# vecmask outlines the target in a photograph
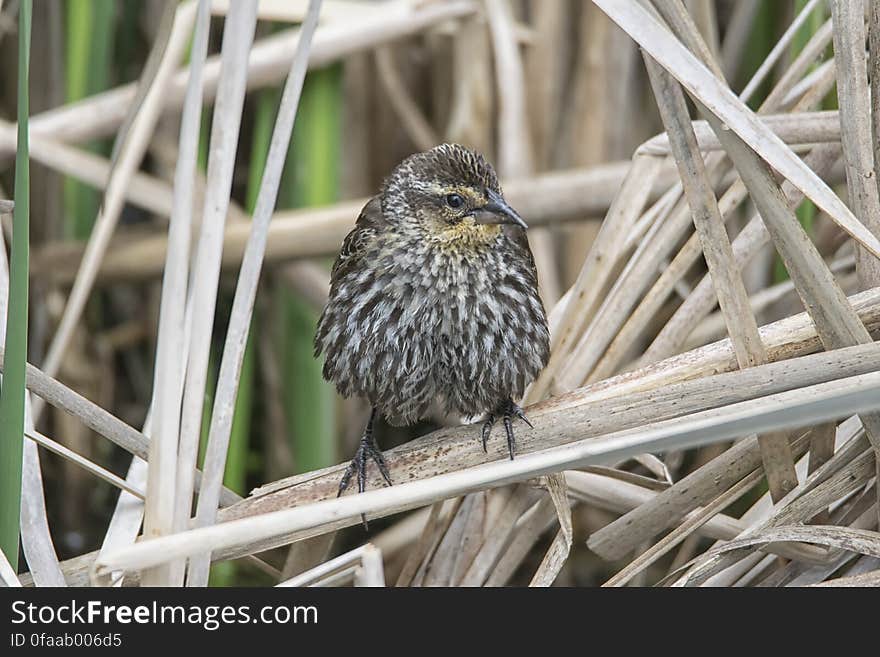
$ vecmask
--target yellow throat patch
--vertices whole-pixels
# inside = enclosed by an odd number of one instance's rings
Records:
[[[453,250],[475,248],[487,246],[497,238],[501,231],[501,226],[497,224],[477,224],[472,217],[465,217],[462,221],[448,226],[436,234],[433,241],[439,244],[441,248]]]

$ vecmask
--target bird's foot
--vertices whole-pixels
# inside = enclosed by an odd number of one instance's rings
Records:
[[[337,497],[341,496],[348,487],[353,474],[357,475],[358,493],[364,492],[366,488],[366,469],[368,459],[372,459],[376,464],[385,482],[390,486],[392,482],[387,464],[381,451],[372,436],[371,426],[362,438],[355,455],[346,469],[339,483]],[[361,514],[361,519],[365,530],[369,529],[365,514]]]
[[[357,475],[358,492],[364,492],[366,488],[366,469],[368,459],[372,459],[376,464],[383,478],[389,486],[392,485],[389,469],[382,453],[371,436],[364,435],[354,457],[348,466],[340,481],[337,496],[341,496],[348,487],[353,474]]]
[[[482,445],[485,453],[487,450],[487,442],[492,428],[500,416],[502,418],[505,429],[510,459],[513,460],[516,452],[516,445],[512,422],[513,418],[518,418],[524,422],[531,428],[534,427],[524,414],[523,409],[510,399],[503,404],[494,412],[489,414],[483,424],[481,433]]]

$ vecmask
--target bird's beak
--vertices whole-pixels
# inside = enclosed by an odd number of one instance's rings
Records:
[[[500,195],[490,189],[488,192],[489,202],[485,205],[472,211],[475,222],[479,224],[508,224],[517,225],[525,229],[529,227],[520,216]]]

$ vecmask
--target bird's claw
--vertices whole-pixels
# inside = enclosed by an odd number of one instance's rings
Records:
[[[372,440],[365,436],[361,441],[354,457],[347,467],[345,472],[340,480],[337,497],[341,496],[348,487],[353,474],[357,474],[358,493],[364,492],[366,488],[366,469],[368,459],[372,459],[376,464],[385,482],[390,486],[392,482],[387,464],[382,453]]]
[[[487,442],[491,432],[493,426],[497,419],[495,415],[490,413],[487,417],[483,424],[481,433],[481,437],[482,445],[484,453],[487,453]]]
[[[390,474],[385,458],[372,437],[371,433],[365,434],[362,439],[354,457],[347,467],[339,483],[337,497],[341,496],[348,487],[353,474],[357,474],[358,493],[364,492],[366,488],[366,469],[368,459],[372,459],[378,467],[380,473],[387,484],[392,485]],[[361,519],[365,530],[369,529],[365,514],[361,514]]]
[[[535,428],[525,415],[523,409],[511,400],[508,400],[494,413],[489,414],[483,424],[481,434],[482,444],[484,452],[487,452],[487,442],[492,429],[499,416],[502,418],[505,430],[510,459],[513,460],[515,455],[516,449],[515,435],[513,430],[512,419],[515,417],[521,420],[531,428]]]

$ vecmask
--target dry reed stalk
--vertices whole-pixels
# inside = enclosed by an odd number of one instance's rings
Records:
[[[35,582],[41,586],[61,587],[67,585],[58,560],[49,524],[45,498],[44,483],[37,445],[30,441],[25,441],[23,450],[22,471],[22,498],[20,524],[21,528],[22,548]],[[33,430],[30,396],[26,396],[25,430]]]
[[[544,35],[546,40],[543,65],[555,62],[546,70],[529,69],[528,92],[530,103],[533,96],[553,93],[544,102],[556,102],[554,107],[537,108],[550,113],[534,117],[554,130],[552,141],[544,145],[550,164],[563,167],[591,165],[611,159],[609,147],[616,124],[625,120],[622,113],[614,115],[610,111],[618,99],[611,89],[626,89],[626,79],[621,75],[614,86],[609,85],[613,62],[620,62],[623,67],[627,59],[622,48],[618,57],[607,57],[611,44],[613,24],[589,3],[582,3],[579,9],[565,6],[562,2],[549,2],[544,12],[554,11],[561,15],[557,33]],[[563,282],[567,284],[577,276],[589,247],[599,228],[598,221],[592,218],[588,222],[564,227],[564,233],[557,232],[558,267]],[[560,48],[566,48],[572,63],[560,59]],[[556,73],[558,81],[547,77]],[[628,156],[629,152],[625,151],[615,155]],[[525,57],[528,65],[531,58],[530,54]]]
[[[432,504],[416,544],[411,550],[398,576],[395,586],[403,587],[412,585],[418,571],[429,563],[436,550],[441,539],[445,534],[453,519],[458,515],[454,512],[461,506],[461,498]]]
[[[460,498],[460,504],[455,504],[454,510],[437,529],[435,540],[436,545],[424,559],[417,569],[409,586],[422,587],[453,586],[458,580],[464,571],[474,559],[486,535],[485,529],[489,524],[489,508],[491,502],[495,508],[501,507],[515,489],[508,487],[500,490],[490,498],[488,492],[482,491]]]
[[[126,481],[92,461],[78,454],[65,446],[35,430],[25,428],[25,436],[36,444],[58,455],[117,488],[130,493],[142,499],[146,496],[143,489],[131,485]]]
[[[742,0],[734,5],[728,19],[719,57],[726,78],[733,80],[739,71],[749,44],[751,33],[755,26],[761,4],[759,0]]]
[[[732,92],[694,57],[681,42],[665,29],[640,5],[618,4],[605,0],[593,0],[653,57],[666,69],[725,126],[725,132],[731,132],[756,151],[763,160],[797,187],[843,229],[875,256],[880,257],[880,241],[865,228],[826,183],[812,172],[779,138],[766,128],[756,116],[736,98]]]
[[[195,184],[202,104],[202,74],[207,52],[210,23],[208,0],[199,0],[191,56],[191,69],[184,103],[174,177],[173,208],[168,230],[168,249],[164,268],[156,351],[156,364],[153,383],[155,415],[155,431],[151,432],[150,466],[148,470],[148,487],[151,479],[166,493],[155,504],[161,505],[162,531],[179,531],[185,527],[191,511],[194,472],[196,466],[195,447],[180,442],[180,415],[185,378],[183,354],[187,354],[189,332],[186,320],[186,304],[191,235],[193,227],[193,189]],[[179,585],[183,580],[184,563],[174,564],[171,581]]]
[[[531,411],[538,418],[552,418],[556,414],[570,418],[575,424],[570,430],[564,427],[540,429],[523,437],[524,451],[533,451],[571,440],[638,425],[642,422],[664,419],[671,410],[674,414],[710,407],[715,403],[736,402],[755,394],[778,390],[783,381],[767,382],[776,376],[765,377],[769,368],[790,373],[799,382],[810,382],[801,376],[816,376],[812,371],[794,375],[796,360],[763,367],[756,371],[748,370],[664,387],[659,391],[603,399],[601,389],[583,395],[592,402],[577,400],[577,394],[561,400],[547,402]],[[467,427],[440,431],[389,452],[391,468],[408,470],[407,478],[419,479],[484,463],[491,459],[473,448],[473,433]],[[341,466],[324,470],[319,476],[297,476],[256,491],[252,497],[222,513],[222,519],[239,518],[333,497]],[[686,488],[687,495],[679,500],[677,491],[688,485],[675,485],[657,496],[657,504],[666,507],[666,514],[658,514],[662,525],[673,520],[676,514],[685,514],[699,505],[700,501],[680,510],[676,505],[692,502],[690,489]],[[727,456],[733,461],[721,470],[727,478],[739,467],[748,473],[761,463],[755,444],[744,441],[741,448]],[[709,487],[724,485],[717,477],[702,475]],[[731,397],[730,385],[754,387]],[[859,347],[853,352],[859,362],[864,360],[863,352],[871,347]],[[847,372],[852,367],[865,367],[864,362],[847,367]],[[693,487],[693,497],[699,497],[698,487]],[[690,403],[682,407],[680,399],[689,399]],[[644,531],[647,526],[637,522],[635,526]],[[695,400],[696,390],[700,390],[701,401]],[[794,379],[783,386],[796,385]],[[731,353],[729,363],[735,368]],[[602,420],[612,414],[614,419]],[[834,362],[840,355],[830,357]],[[634,513],[647,513],[638,509]]]
[[[699,505],[718,495],[738,481],[761,462],[755,441],[742,441],[709,463],[689,475],[641,506],[593,534],[588,543],[592,549],[607,558],[615,558],[623,555],[648,538],[672,524]]]
[[[837,465],[829,465],[820,473],[807,473],[805,458],[801,459],[798,464],[799,479],[801,482],[797,488],[789,494],[784,502],[795,498],[806,490],[807,482],[814,482],[835,472],[858,454],[866,445],[861,424],[857,416],[853,416],[840,423],[836,431]],[[776,507],[772,503],[769,494],[765,494],[741,516],[741,522],[749,529],[761,526],[773,516]],[[750,556],[735,563],[722,573],[711,578],[717,585],[726,586],[732,585],[759,561]],[[717,542],[712,547],[717,547],[722,544]]]
[[[499,103],[498,112],[498,170],[503,178],[524,178],[534,173],[534,162],[527,109],[527,98],[524,69],[514,34],[514,23],[510,5],[504,0],[485,0],[488,25],[492,40]],[[526,510],[525,501],[531,500],[530,492],[519,485],[513,492],[503,514],[460,581],[464,586],[475,586],[484,583],[491,568],[497,561],[518,518]],[[527,236],[533,252],[540,283],[539,291],[545,306],[553,306],[561,295],[558,269],[555,265],[555,246],[550,232],[532,229]],[[556,505],[561,525],[571,526],[570,510],[566,505]],[[559,474],[553,476],[555,486],[565,489],[564,478]],[[564,561],[569,552],[565,548],[565,554],[558,557]]]
[[[636,157],[610,207],[594,243],[570,292],[570,299],[555,322],[555,330],[551,334],[551,355],[548,364],[526,391],[525,398],[526,403],[532,403],[544,397],[549,391],[554,378],[574,346],[575,339],[581,332],[582,328],[592,317],[599,303],[600,292],[608,285],[615,260],[623,254],[621,247],[624,235],[630,230],[648,198],[646,190],[650,188],[660,168],[660,159],[651,157]]]
[[[297,587],[313,585],[319,580],[328,576],[339,570],[350,567],[361,562],[367,550],[371,547],[369,543],[336,557],[325,561],[306,571],[293,577],[288,578],[278,584],[279,587]]]
[[[610,372],[619,362],[620,345],[628,344],[641,329],[647,319],[655,314],[677,280],[699,255],[695,238],[691,238],[627,322],[596,369],[597,374]],[[686,299],[656,337],[639,362],[648,363],[667,357],[680,347],[695,324],[710,311],[714,298],[710,280],[707,275]],[[734,242],[733,246],[738,265],[742,268],[769,238],[760,216],[756,214]],[[819,175],[825,177],[838,154],[838,148],[833,144],[816,146],[804,159],[805,163]],[[833,81],[833,77],[829,80],[817,81],[816,94],[810,94],[799,101],[792,111],[808,110],[824,96]],[[791,206],[798,205],[804,196],[787,180],[782,186]],[[745,187],[739,182],[727,192],[734,195],[730,200],[731,207],[745,198]],[[761,105],[761,111],[774,111],[777,102],[768,100]],[[831,36],[817,33],[809,43],[820,43]],[[801,68],[800,57],[792,65],[789,71]],[[787,84],[784,76],[774,89],[782,89]],[[721,201],[722,205],[728,199],[726,194]]]
[[[612,245],[612,257],[580,272],[602,280],[586,304],[570,289],[550,314],[555,347],[564,343],[543,391],[529,390],[537,401],[556,377],[558,389],[591,382],[590,386],[532,408],[546,424],[528,435],[526,464],[483,464],[476,472],[456,470],[483,463],[488,457],[474,456],[472,427],[440,431],[390,453],[392,465],[416,478],[415,486],[329,501],[339,466],[270,484],[218,516],[230,522],[132,546],[133,532],[97,556],[102,582],[139,567],[164,564],[163,545],[177,558],[215,549],[213,559],[235,557],[309,536],[322,554],[335,529],[355,522],[361,504],[380,515],[430,502],[436,504],[399,580],[403,583],[504,583],[557,514],[561,527],[531,583],[548,584],[556,577],[571,544],[570,501],[584,500],[624,516],[590,538],[602,553],[644,551],[610,581],[643,580],[645,568],[684,540],[671,572],[678,584],[714,582],[769,586],[811,584],[832,576],[857,577],[877,563],[874,557],[855,559],[843,547],[874,555],[877,536],[815,532],[799,538],[828,548],[780,542],[776,533],[808,520],[857,532],[876,527],[875,459],[856,415],[834,431],[836,413],[876,408],[876,373],[858,369],[876,366],[871,345],[839,349],[803,360],[796,357],[820,349],[863,342],[880,327],[878,288],[846,300],[823,258],[798,232],[790,204],[818,196],[835,212],[830,218],[855,233],[880,208],[874,183],[852,177],[873,170],[867,121],[847,121],[845,114],[868,103],[866,68],[880,69],[875,52],[865,61],[862,15],[852,2],[838,1],[833,22],[826,22],[794,60],[761,108],[763,112],[791,109],[792,114],[756,119],[734,101],[715,63],[719,50],[710,3],[701,3],[693,21],[679,0],[663,0],[661,8],[681,40],[704,60],[705,70],[672,35],[655,33],[653,20],[625,27],[641,31],[643,47],[677,75],[702,108],[720,115],[736,134],[725,134],[716,118],[690,123],[676,82],[664,81],[679,94],[663,107],[671,132],[644,143],[629,172],[651,160],[653,182],[627,220],[630,235]],[[803,481],[786,496],[772,468],[781,465],[791,475],[792,458],[762,457],[756,441],[747,439],[669,487],[655,456],[639,458],[661,481],[608,468],[565,474],[571,489],[560,486],[560,469],[604,459],[620,468],[619,457],[638,449],[665,449],[706,441],[710,430],[732,436],[802,422],[822,422],[794,441],[795,453],[811,450],[795,467]],[[268,260],[332,253],[356,213],[341,204],[324,214],[280,215],[291,224],[269,230]],[[773,288],[764,283],[749,299],[738,274],[771,237],[792,271],[793,283]],[[107,256],[107,270],[117,279],[159,273],[166,245],[155,236]],[[290,32],[284,39],[258,44],[247,84],[260,85],[282,76],[276,57],[292,61]],[[83,404],[50,379],[40,385],[135,449],[144,450],[146,437]],[[382,556],[374,553],[359,566],[353,562],[317,578],[314,584],[384,584]],[[757,330],[752,309],[797,291],[809,311]],[[726,322],[732,338],[659,362],[679,350],[710,310],[715,282],[722,310],[701,326],[702,335]],[[569,215],[555,207],[552,186],[536,204],[538,223],[572,219],[590,203],[573,194],[560,197]],[[812,0],[790,26],[739,99],[746,99],[786,49],[819,0]],[[736,521],[716,513],[753,486],[765,471],[775,484]],[[554,473],[548,498],[525,486],[481,493],[444,504],[442,497],[490,488],[545,472]],[[772,229],[757,215],[730,245],[725,226],[749,190]],[[523,35],[502,2],[489,1],[497,31],[500,14],[508,66]],[[638,353],[638,339],[651,337],[656,321],[677,306],[676,291],[684,301],[631,372],[608,379]],[[847,214],[827,187],[839,174],[831,166],[842,150],[854,213]],[[318,28],[313,56],[340,34],[352,37],[353,12]],[[63,144],[61,133],[46,133],[46,159],[68,167],[81,154]],[[225,234],[223,265],[240,262],[249,232],[230,225]],[[841,113],[794,114],[817,104],[831,87],[840,68]],[[405,0],[382,7],[382,17],[399,27],[424,8]],[[170,211],[170,187],[155,186],[163,198],[145,198],[154,179],[140,176],[132,197]],[[59,566],[70,582],[79,582],[96,557],[93,553]],[[724,165],[699,171],[703,151],[709,153],[708,165],[730,153],[746,184],[734,181]],[[692,536],[699,529],[726,542],[701,555]],[[721,52],[728,56],[744,44],[743,30],[727,29]],[[703,251],[711,271],[694,288],[687,277]],[[598,0],[628,21],[644,9]],[[868,41],[880,42],[880,10],[869,14]],[[758,158],[787,168],[781,189]],[[740,3],[733,11],[740,25],[747,25],[756,3]],[[682,167],[683,186],[667,182],[671,154]],[[838,56],[809,70],[833,37]],[[770,364],[715,377],[760,360],[763,339]],[[691,221],[681,191],[697,213],[696,231],[684,242]],[[774,571],[776,559],[755,550],[791,555],[791,563]],[[216,57],[208,66],[209,98],[216,94]],[[457,129],[466,131],[476,105],[467,103]],[[724,396],[723,386],[754,387],[739,397]],[[322,274],[311,282],[317,303],[327,282]],[[288,19],[303,15],[300,1],[283,7]],[[601,306],[599,302],[625,263],[624,276]],[[866,230],[853,242],[878,253]],[[671,523],[674,530],[652,547],[650,537]],[[69,283],[76,267],[58,260],[58,269]],[[553,174],[538,181],[573,183],[569,174]],[[88,174],[94,178],[110,164],[97,159]],[[827,257],[837,247],[823,237],[819,248]],[[532,181],[519,176],[510,184],[530,191]],[[870,414],[864,418],[873,439],[876,421]],[[662,199],[643,212],[643,206],[668,188]],[[809,153],[801,168],[793,149]],[[419,489],[427,476],[438,490]],[[145,265],[124,262],[145,253]],[[712,196],[722,183],[726,191],[717,202]],[[402,544],[415,540],[416,530],[409,529]],[[294,551],[306,557],[305,543],[297,543]],[[465,21],[479,35],[479,20]],[[559,371],[573,357],[577,368]],[[445,109],[433,108],[443,124]],[[364,16],[370,36],[375,25]],[[50,576],[35,569],[36,580]]]
[[[536,492],[524,485],[520,485],[513,488],[500,515],[494,524],[486,528],[485,539],[464,573],[452,582],[456,585],[472,587],[483,585],[509,542],[511,538],[517,521],[522,515],[536,500]]]
[[[732,139],[730,135],[726,135],[726,140],[721,131],[718,125],[716,123],[713,127],[718,134],[719,138],[730,153],[732,147],[731,147],[730,143]],[[685,33],[685,38],[690,40],[689,43],[692,47],[699,51],[699,45],[697,42],[696,30],[692,30],[689,34]],[[817,269],[821,270],[824,269],[824,266],[819,259],[817,263],[815,260],[812,264],[813,264],[813,269]],[[679,11],[679,19],[681,16],[681,8],[680,3],[675,3]],[[663,5],[663,9],[670,10],[670,7],[668,5]],[[680,31],[682,28],[682,23],[679,23],[677,26]],[[749,166],[755,166],[753,162],[749,162]],[[751,187],[754,187],[754,181],[752,181]],[[742,171],[743,167],[741,165],[740,170]],[[736,148],[735,143],[732,148]],[[747,184],[749,183],[749,180],[746,180]],[[677,17],[673,16],[672,18],[674,19]],[[724,143],[726,141],[729,143]],[[672,21],[675,23],[675,20]],[[736,160],[736,157],[733,158]],[[766,215],[766,211],[764,214]]]
[[[571,498],[618,514],[623,514],[647,502],[665,488],[654,490],[632,483],[589,471],[566,471],[565,476]],[[704,524],[697,527],[695,531],[702,535],[720,540],[731,540],[748,528],[741,520],[719,513],[711,516]],[[699,508],[694,513],[700,513]],[[685,518],[690,518],[690,513]]]
[[[354,583],[355,587],[385,587],[385,579],[382,555],[381,551],[376,547],[368,543],[364,548],[360,566],[355,569],[354,576]]]
[[[846,421],[838,431],[838,450],[831,459],[806,477],[801,484],[768,512],[757,515],[751,510],[744,517],[750,528],[742,533],[737,538],[746,538],[769,527],[783,525],[795,521],[807,521],[831,503],[845,495],[845,490],[861,477],[870,476],[872,467],[872,455],[859,422]],[[731,564],[739,560],[742,554],[725,556],[725,564]],[[720,549],[723,544],[716,544],[712,549]],[[857,471],[862,471],[863,475],[856,475]]]
[[[810,525],[811,526],[786,526],[769,528],[748,538],[729,542],[715,552],[698,559],[696,565],[682,578],[675,582],[674,586],[692,586],[700,584],[717,571],[724,555],[736,551],[750,550],[754,547],[782,541],[796,541],[815,544],[877,557],[880,557],[880,541],[876,532],[846,527]]]
[[[809,69],[823,54],[832,40],[832,23],[829,19],[814,33],[792,62],[776,84],[774,88],[762,102],[762,106],[774,106],[779,107],[784,106],[786,97],[793,89],[799,80],[805,76]]]
[[[46,355],[43,368],[50,377],[56,374],[87,302],[101,262],[106,251],[122,210],[125,196],[124,192],[129,180],[141,161],[165,100],[175,67],[185,51],[195,16],[195,3],[189,2],[177,8],[166,47],[162,53],[153,77],[144,91],[142,101],[131,120],[130,133],[125,136],[110,173],[104,198],[60,322]],[[35,402],[33,408],[35,421],[39,418],[43,402]]]
[[[380,82],[384,89],[390,104],[397,114],[405,131],[419,150],[427,150],[440,143],[439,138],[411,95],[405,85],[398,71],[394,61],[394,53],[391,46],[386,45],[376,49],[375,54],[376,68]]]
[[[714,296],[710,278],[704,277],[656,336],[639,361],[643,365],[661,360],[677,352],[693,329],[711,310],[714,303]],[[756,255],[760,248],[771,240],[760,214],[755,213],[744,229],[738,234],[733,243],[734,254],[741,269]],[[839,147],[830,144],[818,147],[805,158],[805,162],[819,174],[826,172],[839,157]],[[802,201],[803,196],[791,183],[785,182],[782,186],[789,208],[794,208]]]
[[[498,99],[498,117],[497,168],[502,178],[525,178],[533,175],[534,169],[526,101],[525,76],[513,29],[513,18],[510,6],[505,0],[484,0],[493,49]],[[547,306],[552,306],[561,295],[555,262],[553,242],[550,234],[542,230],[530,230],[528,235],[537,267],[542,299]]]
[[[261,0],[258,6],[258,19],[262,20],[295,23],[302,23],[306,17],[309,5],[309,0]],[[343,20],[361,19],[369,16],[373,9],[355,0],[325,0],[320,19],[321,23]],[[231,0],[211,0],[211,11],[213,15],[225,16],[229,11]],[[410,2],[397,0],[396,5],[402,12],[410,6]]]
[[[772,308],[775,303],[801,303],[790,278],[780,283],[762,289],[749,296],[749,302],[753,313],[760,314]],[[688,350],[725,337],[726,329],[723,318],[717,310],[699,322],[689,336],[686,343]],[[838,279],[841,287],[849,294],[855,293],[856,283],[854,271],[854,260],[851,256],[832,261],[829,267]]]
[[[246,546],[249,551],[265,549],[267,544],[328,523],[358,518],[361,513],[380,513],[424,504],[461,493],[598,462],[611,461],[640,453],[684,448],[726,440],[743,433],[760,432],[807,425],[839,415],[862,411],[873,406],[880,388],[880,375],[872,373],[801,388],[666,421],[645,425],[636,430],[610,434],[599,440],[584,441],[523,456],[514,461],[500,461],[476,468],[448,473],[427,479],[311,504],[307,506],[264,514],[142,542],[101,558],[93,568],[93,576],[100,582],[112,572],[154,567],[169,560],[195,554],[203,550],[219,550]]]
[[[121,546],[128,545],[134,542],[140,533],[143,519],[144,507],[143,499],[128,492],[124,491],[118,497],[101,544],[100,551],[111,551]],[[137,456],[133,456],[126,474],[125,480],[129,486],[146,492],[148,463]],[[122,586],[124,581],[122,573],[117,573],[112,576],[117,586]],[[66,576],[71,577],[72,573],[67,572]]]
[[[555,581],[569,556],[573,541],[573,535],[572,518],[566,480],[563,473],[555,473],[547,476],[544,481],[559,522],[559,527],[541,563],[532,578],[529,585],[535,587],[549,587]]]
[[[442,132],[444,141],[465,144],[484,153],[492,152],[493,138],[493,106],[496,94],[496,87],[493,78],[491,42],[485,21],[475,15],[463,21],[457,34],[453,36],[453,44],[450,55],[451,60],[449,73],[457,83],[451,85],[451,96]]]
[[[296,543],[291,545],[285,560],[280,579],[288,580],[327,561],[331,553],[335,537],[331,532],[324,535]]]
[[[19,527],[22,551],[35,580],[40,586],[67,586],[60,567],[48,521],[42,472],[38,451],[35,444],[29,440],[24,440],[22,455],[21,496]],[[0,334],[5,335],[9,306],[9,265],[3,235],[0,231]],[[34,427],[30,392],[25,392],[24,432],[33,431]],[[14,203],[10,201],[3,201],[0,214],[13,211]],[[9,580],[9,586],[19,585],[17,577]]]
[[[880,79],[880,5],[871,2],[868,19],[869,71],[870,79],[874,81]],[[870,92],[872,127],[872,139],[875,168],[880,160],[880,85],[871,84]],[[880,188],[880,179],[876,183]]]
[[[682,239],[693,222],[687,204],[679,199],[663,221],[655,221],[624,267],[590,322],[579,337],[563,370],[557,374],[553,390],[561,393],[575,388],[583,383],[597,380],[594,369],[608,346],[638,302],[643,293],[659,275],[667,256],[677,242]],[[722,160],[720,154],[711,155],[706,167],[712,176],[719,176]],[[675,196],[680,196],[682,189],[679,182],[675,188]]]
[[[614,195],[614,191],[629,169],[630,164],[621,162],[567,171],[556,171],[524,179],[504,181],[505,195],[534,226],[567,221],[606,210]],[[336,252],[367,199],[356,199],[316,209],[275,212],[270,226],[266,257],[267,262],[331,255]],[[167,235],[120,231],[119,239],[111,242],[110,249],[100,265],[98,283],[106,283],[113,280],[132,280],[161,274],[167,248]],[[34,254],[32,275],[41,280],[64,285],[72,281],[82,254],[82,244],[51,245]],[[229,268],[240,265],[249,230],[248,224],[244,221],[227,224],[224,235],[223,266]],[[649,198],[655,198],[671,184],[672,167],[661,171],[654,186],[648,190]]]
[[[728,506],[733,503],[759,483],[764,473],[757,469],[730,487],[705,506],[687,516],[683,521],[656,543],[640,554],[606,582],[602,586],[622,586],[688,537],[711,518]]]
[[[503,509],[504,504],[513,491],[514,487],[506,487],[493,493],[481,491],[455,499],[461,502],[454,505],[454,510],[436,530],[435,545],[419,566],[410,584],[413,587],[433,587],[454,585],[473,561],[486,537],[486,530]]]
[[[32,159],[60,173],[85,183],[98,190],[106,190],[112,163],[109,159],[46,137],[38,137],[30,142]],[[121,191],[126,202],[165,219],[171,217],[173,201],[173,188],[166,181],[148,173],[137,171],[131,175],[128,185]],[[14,140],[16,136],[15,125],[0,121],[0,140]],[[75,260],[69,263],[71,268],[64,283],[71,282],[84,252],[80,243]],[[247,215],[233,202],[230,206],[230,220],[244,221]],[[199,173],[196,183],[195,195],[198,202],[202,202],[204,197],[204,181]],[[120,228],[111,239],[111,250],[121,241],[125,239],[126,228]],[[174,160],[178,157],[175,151]]]
[[[106,187],[111,165],[108,159],[79,148],[67,145],[46,136],[36,136],[30,141],[32,159],[54,170],[101,189]],[[134,172],[124,190],[126,201],[144,209],[166,216],[170,214],[171,206],[171,188],[166,182],[142,172]],[[14,149],[16,142],[16,125],[0,120],[0,141]]]
[[[821,0],[809,0],[789,25],[767,56],[760,65],[739,96],[743,102],[748,102],[754,93],[760,86],[788,49],[802,27],[810,17],[813,11]],[[730,78],[730,66],[721,65],[726,77]],[[739,3],[739,5],[749,5],[749,3]],[[722,54],[722,61],[727,61]],[[756,7],[756,2],[751,4]]]
[[[594,369],[588,380],[594,381],[613,372],[618,360],[624,355],[624,350],[629,349],[636,332],[640,331],[655,314],[675,283],[689,266],[698,258],[700,252],[695,235],[680,252],[669,268],[665,269],[647,297],[640,304],[636,311],[631,315],[612,342],[609,348]],[[586,349],[590,349],[591,358],[585,355],[572,368],[575,372],[567,385],[575,385],[576,376],[586,376],[585,371],[610,335],[611,324],[604,320],[595,324],[603,331],[602,340],[596,340],[596,335],[588,334],[581,339],[581,346]],[[745,198],[745,189],[740,185],[734,185],[722,199],[722,204],[730,204],[725,216]],[[634,293],[638,293],[638,286],[620,284],[617,289],[629,295],[628,303],[633,303]],[[606,306],[605,312],[623,314],[627,307],[619,304],[623,301],[618,299],[617,306]],[[652,268],[643,266],[639,276],[651,275]],[[772,110],[773,105],[765,102],[762,106],[763,111]],[[660,137],[650,141],[655,142],[664,138]],[[678,215],[684,221],[684,216]]]
[[[823,259],[788,207],[783,194],[769,170],[758,158],[758,154],[745,145],[738,136],[729,133],[715,115],[706,113],[710,124],[733,161],[759,210],[774,243],[808,311],[816,324],[818,333],[826,350],[871,341],[870,335],[848,303]],[[875,451],[880,455],[880,415],[872,413],[862,418]]]
[[[594,506],[618,513],[625,513],[652,498],[659,492],[618,478],[629,473],[606,469],[603,474],[568,470],[565,474],[569,494],[573,501],[582,501]],[[432,505],[430,514],[413,513],[410,518],[425,525],[416,546],[410,551],[406,567],[402,569],[396,585],[407,586],[411,584],[416,569],[431,557],[454,515],[458,500],[450,500]],[[487,586],[498,585],[498,578],[503,578],[519,565],[521,558],[516,555],[528,550],[522,542],[534,539],[557,521],[550,497],[544,497],[542,503],[549,512],[544,529],[528,529],[534,518],[534,509],[522,517],[525,522],[517,525],[517,533],[510,546],[493,571]],[[334,534],[326,533],[292,544],[282,578],[288,579],[326,560]],[[735,538],[747,529],[745,522],[718,513],[695,531],[708,537],[727,540]],[[65,576],[73,587],[88,585],[87,571],[98,555],[94,552],[61,563]],[[813,554],[781,544],[776,551],[794,558],[815,558]],[[390,557],[397,549],[385,539],[385,531],[374,538],[373,542]]]
[[[557,125],[565,89],[565,66],[568,54],[572,46],[567,30],[569,18],[566,5],[561,2],[538,2],[529,2],[528,8],[535,37],[533,42],[524,53],[524,62],[527,81],[528,111],[535,163],[538,171],[552,168],[558,138]]]
[[[826,587],[875,587],[880,586],[880,569],[854,575],[850,575],[812,584],[809,586]]]
[[[467,0],[425,4],[414,0],[405,0],[400,3],[388,3],[383,7],[370,12],[370,16],[327,25],[318,30],[310,55],[309,68],[320,68],[354,53],[422,31],[442,21],[472,15],[478,6]],[[49,136],[63,142],[80,142],[108,135],[119,127],[135,94],[135,86],[129,84],[32,117],[30,127],[34,136]],[[249,90],[273,85],[287,73],[295,53],[299,34],[298,29],[289,29],[261,40],[251,50],[248,61],[247,83]],[[184,101],[188,73],[186,69],[176,72],[163,99],[167,111],[179,109]],[[204,79],[205,101],[213,101],[217,95],[221,67],[220,56],[210,56],[205,64]]]
[[[549,497],[544,496],[523,515],[517,525],[511,540],[484,583],[485,587],[496,587],[505,585],[521,565],[541,536],[558,523],[558,516]]]
[[[868,70],[865,52],[866,35],[865,20],[865,3],[861,0],[835,0],[831,3],[838,102],[840,107],[841,138],[847,175],[848,200],[855,213],[866,227],[875,235],[880,236],[880,203],[872,143],[871,104],[868,88]],[[858,248],[856,254],[856,267],[861,285],[866,288],[875,285],[880,279],[880,261]]]
[[[0,552],[0,583],[6,587],[11,587],[20,588],[22,585],[16,573],[3,552]]]
[[[247,78],[247,56],[253,42],[256,20],[256,1],[249,1],[234,4],[226,20],[221,55],[223,63],[220,75],[217,100],[213,116],[208,163],[206,196],[191,283],[192,328],[183,395],[179,440],[181,446],[193,450],[197,447],[201,424],[210,346],[216,302],[224,227],[230,196],[232,177]],[[191,562],[189,576],[193,575]]]
[[[757,321],[751,311],[746,290],[741,277],[716,199],[712,190],[690,121],[684,96],[678,84],[647,55],[646,62],[654,91],[683,182],[685,191],[722,314],[728,329],[740,369],[766,362],[766,354],[758,333]],[[779,499],[796,485],[797,479],[787,438],[783,435],[759,436],[765,473],[774,499]]]
[[[839,112],[835,110],[826,111],[808,111],[795,114],[786,113],[761,115],[761,121],[783,141],[790,145],[809,145],[827,142],[840,142],[841,130]],[[699,150],[703,152],[721,150],[722,146],[706,120],[696,120],[691,122]],[[669,135],[664,132],[644,142],[635,152],[663,157],[670,154]]]
[[[250,234],[243,258],[233,302],[221,363],[204,460],[204,478],[197,505],[196,521],[197,527],[214,523],[219,503],[238,386],[267,240],[269,224],[275,205],[305,76],[310,44],[318,22],[321,0],[312,0],[303,26],[296,53],[283,92],[256,203]],[[207,554],[190,560],[188,586],[207,586],[210,558]]]

